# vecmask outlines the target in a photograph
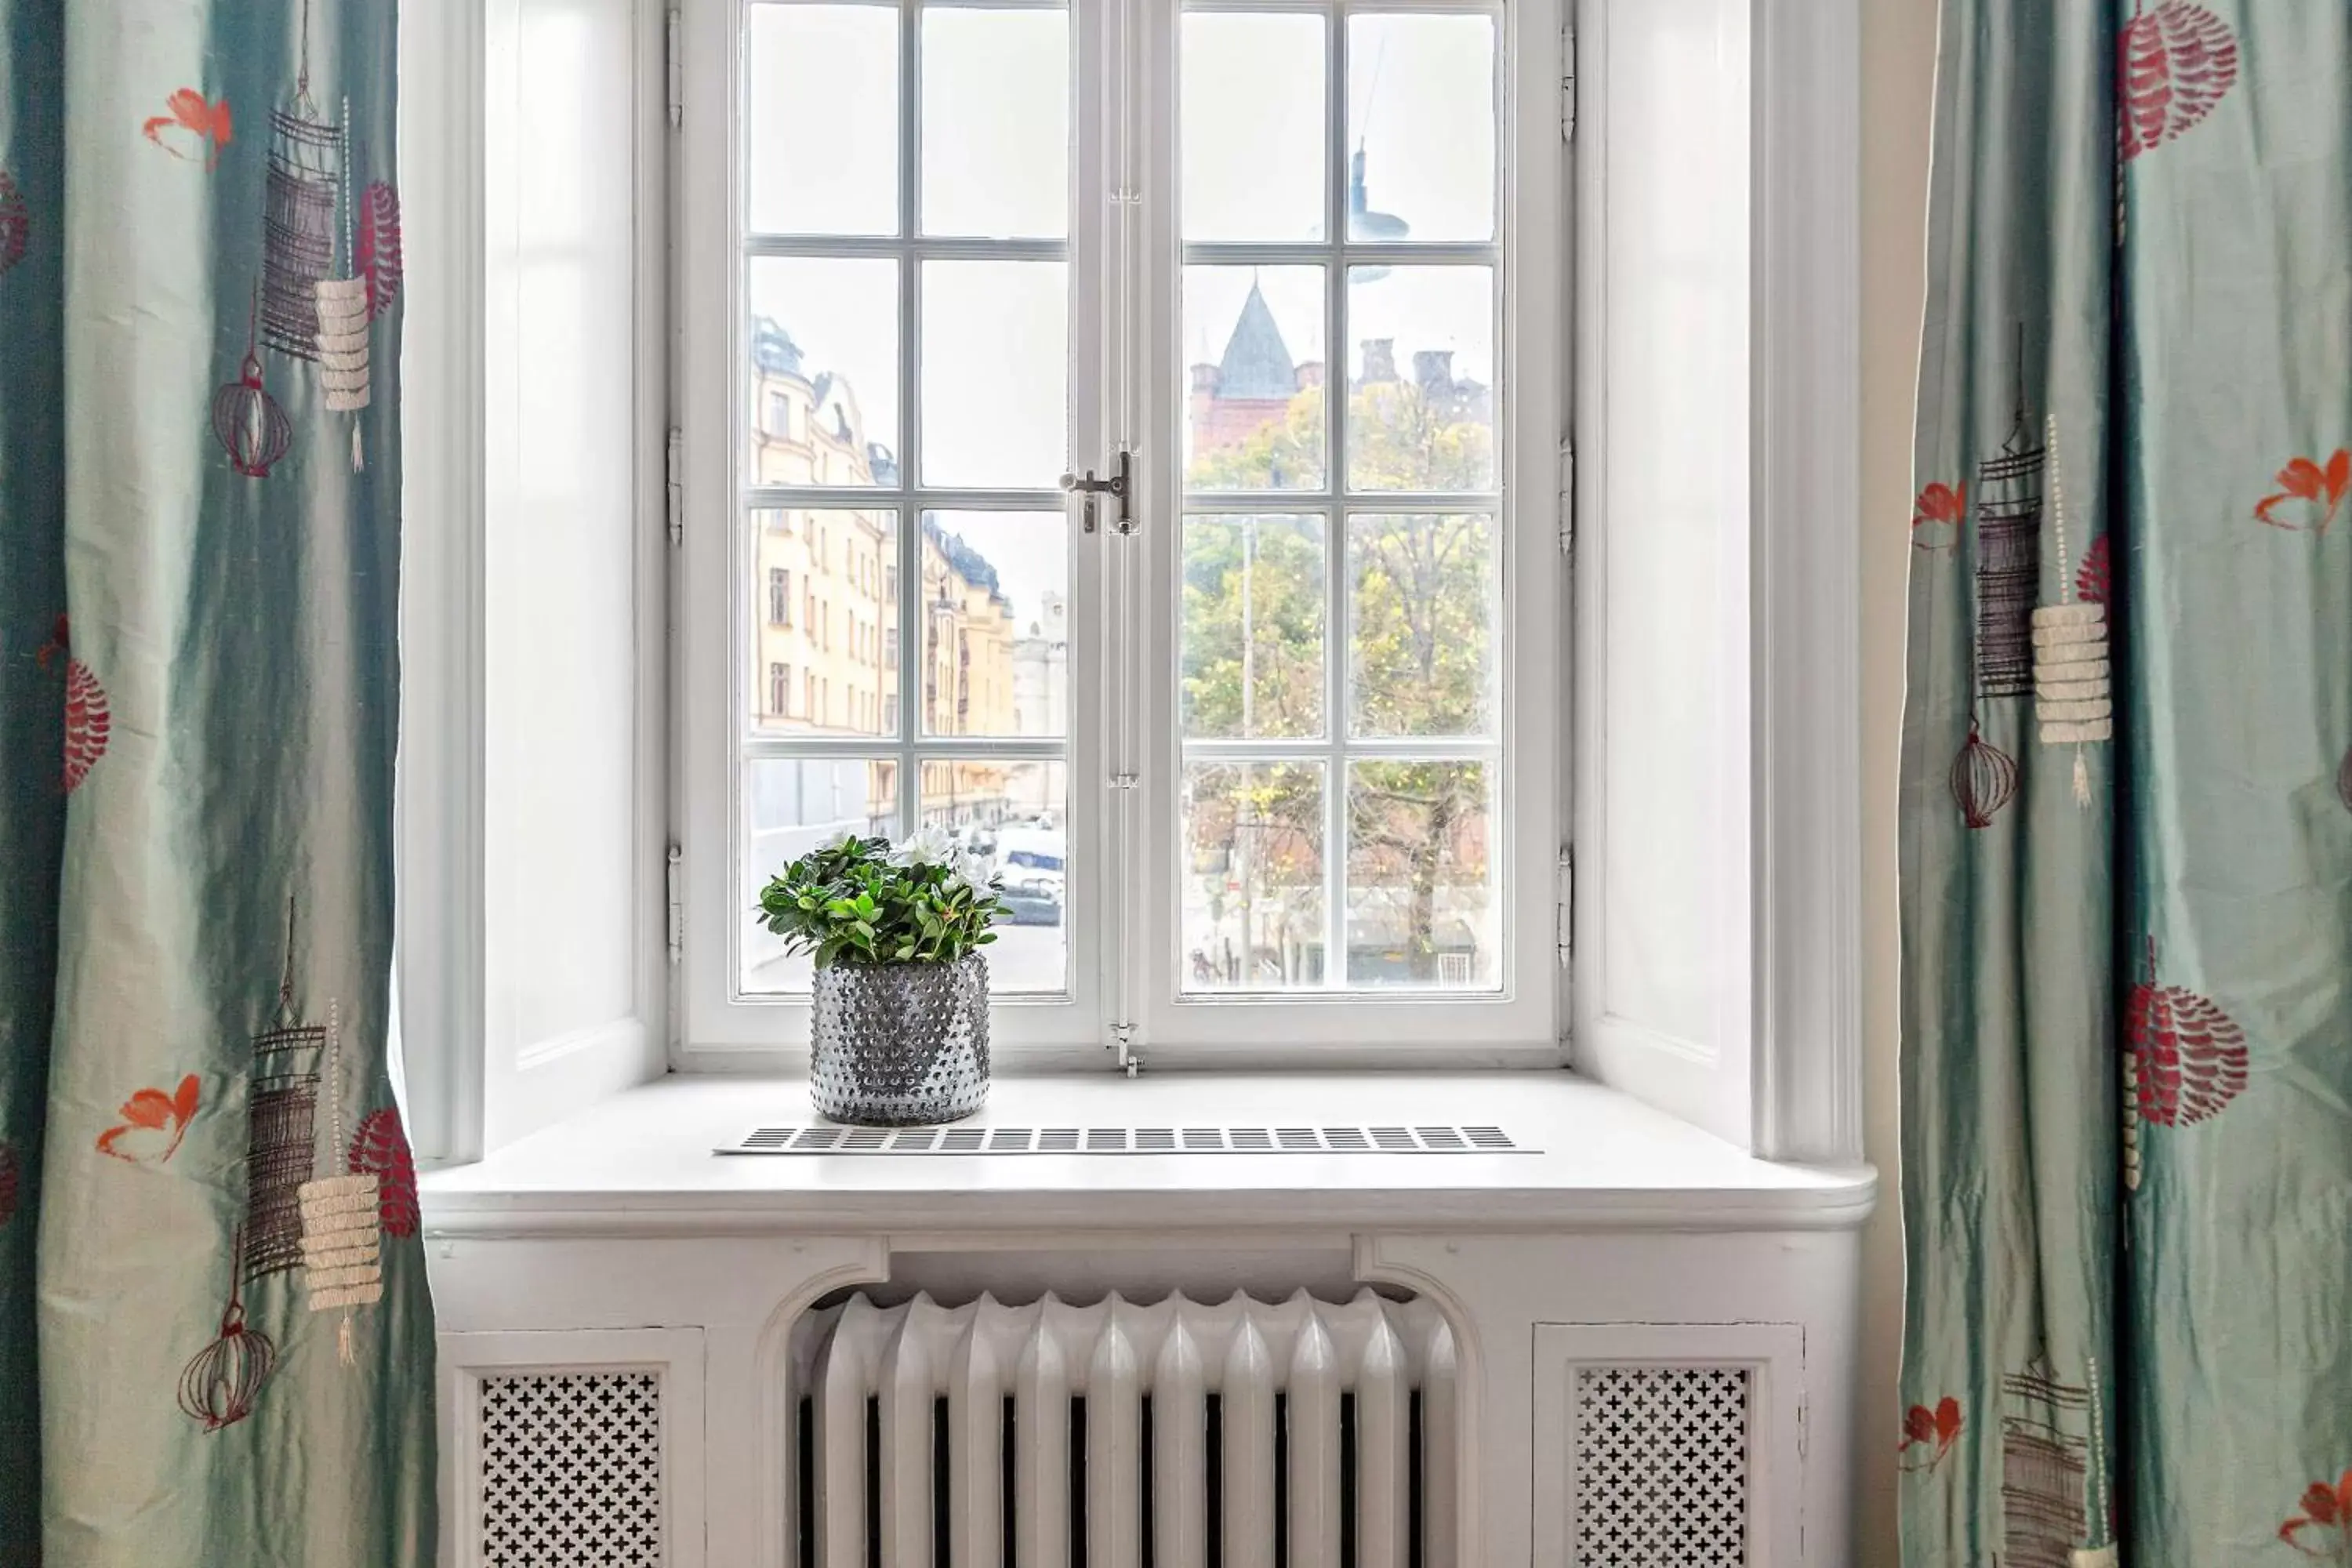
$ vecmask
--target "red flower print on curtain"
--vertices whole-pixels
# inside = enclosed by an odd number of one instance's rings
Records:
[[[2092,542],[2078,571],[2075,583],[2077,595],[2084,603],[2110,605],[2113,587],[2108,537],[2103,535]]]
[[[2242,1093],[2247,1084],[2249,1055],[2243,1029],[2211,1000],[2184,988],[2157,984],[2155,943],[2147,942],[2147,977],[2133,986],[2126,1005],[2126,1035],[2134,1090],[2133,1104],[2140,1120],[2160,1126],[2189,1125],[2216,1116]]]
[[[2348,489],[2352,489],[2352,451],[2338,448],[2323,467],[2308,458],[2295,457],[2275,476],[2280,490],[2263,498],[2253,510],[2254,521],[2283,530],[2311,531],[2324,536],[2334,521]]]
[[[62,787],[68,794],[79,786],[106,751],[110,731],[110,710],[106,692],[96,676],[83,661],[71,656],[68,616],[59,616],[57,620],[51,641],[37,653],[37,663],[46,670],[57,658],[66,659],[65,726]]]
[[[371,183],[363,195],[360,222],[353,241],[353,264],[357,274],[366,279],[369,319],[382,315],[396,297],[402,282],[403,258],[400,211],[396,192],[389,183],[381,180]]]
[[[4,275],[22,259],[28,246],[30,223],[28,205],[12,177],[0,171],[0,275]]]
[[[2160,0],[2152,8],[2137,9],[2120,37],[2118,79],[2121,157],[2126,162],[2187,132],[2210,113],[2238,78],[2238,45],[2226,22],[2190,0]]]
[[[1905,1438],[1898,1447],[1899,1463],[1904,1469],[1916,1471],[1935,1469],[1953,1446],[1963,1430],[1962,1408],[1957,1397],[1945,1395],[1932,1411],[1923,1404],[1910,1406],[1904,1419]]]
[[[352,1173],[373,1173],[378,1178],[379,1220],[384,1233],[396,1237],[413,1236],[418,1228],[420,1211],[414,1159],[396,1110],[387,1107],[371,1112],[358,1124],[347,1162]]]
[[[144,1088],[135,1091],[119,1110],[124,1121],[100,1133],[96,1142],[98,1152],[130,1163],[163,1163],[176,1152],[199,1108],[200,1080],[196,1074],[188,1074],[171,1095],[157,1088]]]
[[[1948,485],[1939,481],[1930,483],[1916,496],[1911,523],[1913,547],[1939,554],[1956,550],[1967,513],[1966,484]]]
[[[2332,1486],[2325,1480],[2314,1481],[2301,1500],[2302,1511],[2287,1519],[2279,1528],[2278,1538],[2309,1557],[2352,1565],[2352,1468],[2347,1468]]]
[[[233,120],[226,95],[216,102],[209,100],[196,89],[184,88],[173,92],[166,100],[167,112],[144,121],[142,129],[143,136],[176,157],[194,163],[201,158],[207,172],[216,167],[226,148],[233,139]]]

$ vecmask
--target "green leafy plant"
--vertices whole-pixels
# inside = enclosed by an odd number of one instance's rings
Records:
[[[996,939],[991,928],[1007,910],[981,857],[955,850],[944,829],[923,828],[895,851],[887,837],[850,835],[793,860],[761,892],[757,913],[768,931],[784,939],[788,952],[812,953],[816,966],[955,963]]]

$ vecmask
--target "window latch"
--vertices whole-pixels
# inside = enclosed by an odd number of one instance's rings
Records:
[[[1131,510],[1131,454],[1122,449],[1118,455],[1116,472],[1099,479],[1090,468],[1082,476],[1067,473],[1061,477],[1062,490],[1084,496],[1083,531],[1090,535],[1097,531],[1097,497],[1107,493],[1118,501],[1116,532],[1129,536],[1135,530]]]

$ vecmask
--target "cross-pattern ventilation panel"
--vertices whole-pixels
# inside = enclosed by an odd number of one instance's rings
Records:
[[[1517,1142],[1497,1127],[1482,1125],[1294,1127],[1175,1126],[1144,1128],[1104,1127],[1041,1128],[965,1126],[893,1129],[818,1125],[761,1127],[715,1152],[751,1154],[1035,1154],[1526,1153],[1541,1152]]]
[[[1751,1372],[1739,1366],[1590,1364],[1577,1369],[1575,1465],[1576,1568],[1743,1568],[1747,1562]]]
[[[658,1373],[632,1370],[557,1374],[499,1374],[479,1382],[480,1533],[478,1561],[488,1568],[660,1568],[664,1564],[661,1379]]]

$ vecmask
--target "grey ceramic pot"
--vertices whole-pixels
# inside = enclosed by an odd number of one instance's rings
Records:
[[[977,1112],[986,1099],[989,1079],[987,967],[983,957],[975,953],[955,963],[827,966],[814,973],[811,1094],[817,1112],[837,1122],[872,1126],[927,1125],[955,1121]]]

